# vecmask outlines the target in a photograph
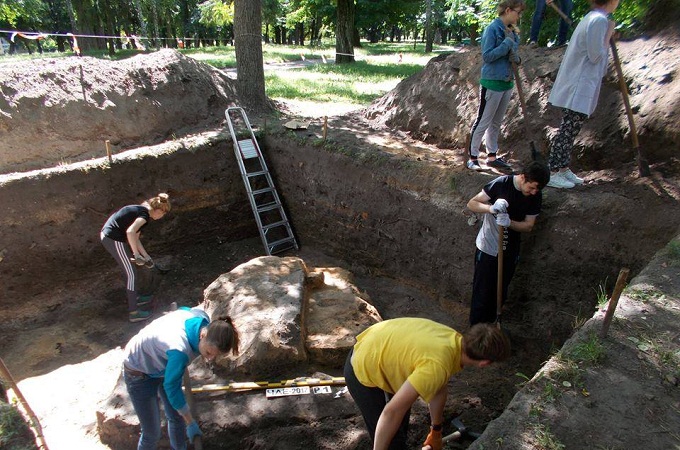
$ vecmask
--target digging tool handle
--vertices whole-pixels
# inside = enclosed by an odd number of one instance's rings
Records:
[[[525,125],[527,125],[527,121],[526,102],[517,64],[514,62],[512,62],[512,67],[516,86],[519,98],[520,104],[524,118]]]
[[[619,298],[625,286],[629,273],[629,268],[621,268],[614,290],[608,304],[600,335],[603,339],[607,334],[608,330],[617,306]]]
[[[642,155],[639,145],[638,137],[632,110],[629,99],[627,86],[625,82],[620,60],[614,39],[612,38],[610,42],[614,63],[625,108],[629,124],[633,146],[636,151],[639,173],[641,177],[645,177],[650,176],[650,169],[646,160]]]
[[[555,1],[551,1],[550,5],[557,13],[568,25],[573,26],[573,22],[572,19],[567,16],[555,3]]]
[[[4,379],[9,386],[11,388],[29,417],[37,438],[40,444],[40,448],[44,450],[48,450],[48,448],[39,420],[23,395],[4,362],[0,357],[0,378]]]
[[[185,389],[185,394],[186,400],[194,420],[198,420],[197,419],[196,409],[191,386],[191,381],[188,370],[186,368],[183,377],[183,381]],[[195,450],[203,450],[202,441],[202,437],[197,435],[192,443]]]
[[[497,313],[496,324],[499,329],[500,327],[500,321],[502,309],[503,285],[503,255],[504,227],[499,225],[498,228],[499,236],[498,251],[497,260],[498,258],[497,291]]]

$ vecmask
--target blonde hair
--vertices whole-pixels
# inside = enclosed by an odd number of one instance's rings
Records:
[[[526,4],[524,0],[502,0],[498,5],[497,10],[497,14],[500,16],[505,12],[507,8],[514,9],[521,8],[522,12],[525,8]]]
[[[159,193],[158,196],[149,199],[145,202],[153,209],[161,210],[166,213],[170,212],[171,206],[169,199],[169,195],[166,193]]]

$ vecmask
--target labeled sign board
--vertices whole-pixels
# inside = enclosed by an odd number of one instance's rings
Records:
[[[271,398],[300,395],[304,395],[312,393],[315,394],[329,394],[333,392],[330,386],[315,386],[310,388],[309,386],[302,386],[300,387],[288,387],[274,388],[266,389],[266,397]]]

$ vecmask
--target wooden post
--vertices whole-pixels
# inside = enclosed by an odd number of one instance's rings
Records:
[[[324,116],[323,131],[323,139],[325,142],[327,135],[327,116]]]
[[[43,434],[41,426],[37,417],[28,404],[25,398],[19,389],[4,362],[0,357],[0,375],[5,379],[16,396],[29,417],[36,436],[39,442],[40,447],[44,450],[49,450]]]
[[[618,303],[619,298],[626,284],[627,278],[629,274],[629,268],[622,268],[620,272],[613,292],[608,304],[600,335],[603,339],[607,334],[608,330]]]
[[[112,156],[110,146],[110,140],[106,139],[105,142],[106,150],[110,165],[111,163],[112,165]]]

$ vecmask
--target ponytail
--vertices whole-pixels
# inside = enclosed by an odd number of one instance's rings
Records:
[[[231,352],[235,356],[239,354],[239,336],[233,324],[232,319],[228,316],[221,316],[211,321],[207,328],[207,332],[205,338],[208,343],[215,346],[220,352],[225,353]]]
[[[153,209],[161,210],[166,213],[170,212],[171,206],[169,199],[169,195],[166,193],[159,193],[158,196],[149,199],[145,202]]]

